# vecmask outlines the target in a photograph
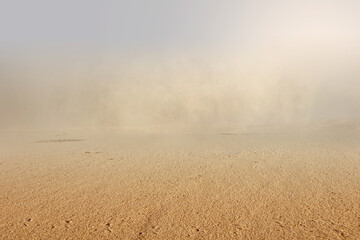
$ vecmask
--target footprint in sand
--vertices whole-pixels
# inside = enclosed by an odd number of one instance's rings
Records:
[[[109,223],[104,224],[106,225],[107,229],[106,230],[111,233],[112,231],[110,228],[111,224]]]
[[[69,228],[69,225],[74,221],[70,220],[65,220],[65,224],[66,228]]]
[[[33,219],[31,218],[27,218],[26,221],[26,223],[24,223],[24,226],[28,226],[29,223],[33,221]]]

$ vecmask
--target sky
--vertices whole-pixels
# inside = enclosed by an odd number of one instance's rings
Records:
[[[288,45],[293,46],[301,44],[355,44],[359,39],[359,18],[360,2],[353,0],[344,0],[286,1],[282,0],[228,1],[199,0],[167,1],[163,0],[147,1],[143,0],[125,1],[115,1],[73,0],[56,1],[36,0],[32,1],[20,0],[1,0],[0,16],[0,41],[2,48],[8,47],[19,48],[54,48],[84,48],[114,51],[158,51],[176,48],[184,49],[211,48],[225,47],[229,44],[234,48],[240,49],[265,45]]]
[[[360,2],[353,0],[292,0],[247,0],[239,1],[190,0],[174,1],[156,0],[150,1],[140,0],[116,1],[74,0],[52,1],[0,0],[0,74],[2,102],[0,108],[7,123],[19,122],[29,126],[82,126],[113,125],[117,126],[182,125],[189,126],[227,124],[243,125],[256,124],[307,122],[319,119],[354,119],[360,117],[357,108],[360,101],[357,92],[360,88],[359,72],[360,44]]]

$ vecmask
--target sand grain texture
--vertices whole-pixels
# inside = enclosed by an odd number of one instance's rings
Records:
[[[343,132],[311,134],[183,134],[147,134],[91,133],[79,132],[75,133],[33,132],[23,136],[3,137],[0,159],[0,239],[360,239],[360,149],[358,132]]]

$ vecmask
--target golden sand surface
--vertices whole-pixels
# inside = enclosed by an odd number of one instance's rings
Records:
[[[0,138],[0,239],[355,239],[360,239],[360,131],[345,130],[330,132],[312,133],[238,133],[164,134],[138,133],[70,131],[37,131],[22,133],[3,133]]]

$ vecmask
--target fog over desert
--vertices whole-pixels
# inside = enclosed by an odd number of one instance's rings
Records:
[[[20,0],[1,3],[0,20],[0,239],[360,239],[360,31],[359,2],[350,0],[286,1],[156,1],[70,1],[52,2],[37,0],[31,3]]]

